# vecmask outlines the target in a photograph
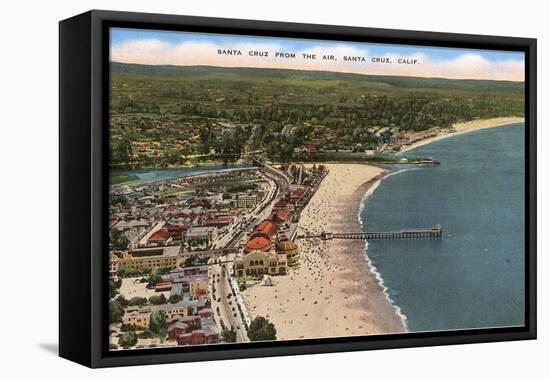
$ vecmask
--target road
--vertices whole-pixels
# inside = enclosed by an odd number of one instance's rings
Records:
[[[237,303],[232,291],[229,280],[230,264],[226,264],[222,262],[222,264],[211,266],[212,272],[212,279],[211,284],[213,288],[213,297],[217,298],[213,302],[215,316],[220,324],[224,324],[226,328],[236,330],[236,342],[246,342],[248,339],[245,326],[238,309]],[[228,259],[232,260],[232,256],[227,256]],[[222,257],[223,261],[227,257]]]
[[[236,290],[233,294],[230,281],[230,275],[233,269],[234,252],[220,257],[221,265],[211,265],[212,276],[211,287],[214,312],[218,322],[222,321],[225,326],[236,331],[237,342],[244,342],[248,341],[244,321],[238,309],[237,300],[234,295],[241,295]],[[288,193],[290,183],[288,178],[283,173],[264,163],[260,163],[262,168],[261,172],[269,183],[269,190],[259,204],[254,208],[252,212],[238,221],[229,231],[226,235],[215,242],[212,248],[225,248],[234,247],[238,245],[256,225],[258,220],[267,218],[271,212],[272,206],[278,198]],[[240,303],[244,303],[241,299]]]
[[[212,246],[211,249],[232,247],[236,246],[244,234],[252,229],[256,224],[258,219],[264,216],[265,209],[271,207],[268,205],[272,204],[278,193],[278,187],[276,182],[272,179],[264,174],[264,178],[269,182],[269,188],[266,194],[260,203],[255,206],[252,212],[240,218],[236,223],[231,226],[226,235],[215,241]]]

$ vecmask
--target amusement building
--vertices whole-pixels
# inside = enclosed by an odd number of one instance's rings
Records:
[[[289,191],[275,202],[269,217],[263,220],[256,226],[246,242],[235,258],[235,273],[237,277],[271,275],[283,275],[287,273],[289,268],[295,266],[299,261],[299,249],[294,240],[297,229],[300,210],[304,207],[328,172],[323,164],[318,166],[314,164],[311,170],[307,170],[303,165],[283,165],[280,169],[290,180]]]
[[[283,275],[287,273],[289,267],[296,265],[299,260],[299,253],[298,246],[291,240],[294,232],[294,227],[290,226],[290,213],[286,206],[288,201],[279,200],[268,218],[259,223],[254,230],[235,259],[235,272],[238,277],[249,276],[260,276],[265,274],[274,275]]]

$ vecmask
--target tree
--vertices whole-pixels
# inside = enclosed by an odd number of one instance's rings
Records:
[[[151,287],[156,285],[162,278],[162,274],[160,270],[156,267],[152,269],[148,279],[149,284]]]
[[[132,331],[128,332],[126,332],[121,335],[118,340],[119,345],[123,347],[130,347],[136,345],[138,340],[138,337],[136,333]]]
[[[111,279],[109,280],[110,298],[114,298],[118,293],[121,286],[122,280],[120,279],[115,280]]]
[[[162,295],[156,296],[152,296],[149,298],[149,302],[153,305],[159,305],[166,304],[167,302],[167,300],[163,293]]]
[[[199,127],[199,138],[201,143],[199,147],[200,152],[206,154],[210,152],[210,148],[213,136],[212,128],[212,124],[207,120],[205,124]]]
[[[111,231],[110,236],[110,241],[113,246],[115,250],[123,250],[127,248],[128,248],[129,241],[127,237],[120,231],[119,231],[115,229]]]
[[[248,330],[247,334],[250,340],[253,341],[276,340],[276,330],[274,324],[270,322],[265,318],[258,315],[251,323]]]
[[[115,302],[116,301],[123,307],[129,306],[128,305],[129,302],[123,295],[119,295],[119,296],[115,298]]]
[[[116,300],[112,300],[109,304],[110,319],[110,323],[117,323],[121,322],[124,311],[123,307],[120,302]]]
[[[150,339],[155,337],[155,336],[150,330],[146,329],[138,334],[138,338],[143,339]]]
[[[132,145],[129,139],[125,138],[120,141],[116,140],[111,140],[110,147],[110,160],[111,164],[117,164],[125,166],[129,165],[132,159],[133,153]]]
[[[236,333],[234,330],[224,329],[221,334],[221,336],[224,342],[228,343],[232,343],[236,342]]]
[[[152,333],[158,337],[164,337],[166,334],[166,330],[165,325],[166,319],[165,312],[161,310],[153,313],[151,316],[149,324],[149,329]]]
[[[128,305],[131,306],[142,306],[147,304],[147,299],[142,297],[133,297],[128,301]]]
[[[170,303],[177,303],[183,300],[183,296],[178,294],[173,294],[175,295],[171,295],[169,299]]]

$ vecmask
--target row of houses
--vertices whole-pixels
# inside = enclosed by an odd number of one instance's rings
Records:
[[[195,267],[178,268],[173,270],[169,273],[161,276],[161,280],[156,284],[155,289],[156,292],[164,292],[169,291],[171,296],[176,295],[180,295],[188,293],[191,299],[195,299],[206,298],[208,294],[208,266],[193,266]]]
[[[177,318],[186,318],[208,313],[211,314],[210,304],[208,300],[203,298],[199,300],[183,300],[175,304],[170,303],[152,306],[131,306],[126,308],[122,318],[122,325],[129,327],[134,327],[137,329],[146,329],[149,327],[151,316],[155,311],[163,311],[167,320],[168,321]]]
[[[256,168],[171,179],[131,186],[120,186],[112,187],[110,193],[110,211],[109,226],[111,231],[124,235],[129,240],[129,248],[162,246],[180,243],[187,235],[190,242],[194,243],[193,236],[203,241],[202,231],[207,231],[210,235],[206,239],[210,240],[216,237],[210,228],[215,228],[218,234],[232,226],[245,209],[254,207],[265,195],[264,190],[250,190],[229,194],[223,188],[223,179],[250,179],[257,182],[258,176]],[[193,193],[186,189],[191,185],[207,184],[220,181],[220,187],[204,188],[196,187]],[[163,195],[166,191],[175,193],[175,195]],[[257,185],[262,186],[260,181]]]
[[[178,345],[197,345],[218,343],[220,338],[219,332],[213,318],[213,313],[211,309],[206,308],[199,311],[197,315],[187,316],[177,316],[166,320],[166,327],[168,340],[172,340],[177,341]]]

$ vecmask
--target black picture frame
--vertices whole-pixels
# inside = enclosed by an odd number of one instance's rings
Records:
[[[59,356],[90,367],[102,367],[258,357],[456,344],[536,339],[536,39],[335,26],[122,12],[93,10],[60,22],[59,27],[59,129],[59,186],[60,220],[59,231]],[[365,336],[252,343],[207,345],[184,348],[167,348],[110,352],[108,348],[107,264],[108,174],[108,110],[109,50],[108,29],[113,26],[135,28],[320,39],[516,51],[525,52],[525,152],[526,158],[525,278],[525,326],[520,327]]]

